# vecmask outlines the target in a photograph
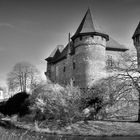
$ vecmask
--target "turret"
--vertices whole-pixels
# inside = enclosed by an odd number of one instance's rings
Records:
[[[74,35],[71,38],[74,44],[75,54],[74,58],[77,62],[76,63],[79,71],[75,72],[75,79],[78,80],[78,79],[80,80],[75,83],[80,83],[81,87],[87,87],[91,85],[97,80],[105,76],[105,66],[106,64],[105,59],[106,43],[109,39],[109,36],[101,31],[102,30],[97,29],[93,23],[92,17],[91,14],[90,9],[88,9],[83,19]]]
[[[140,71],[140,21],[132,37],[134,45],[137,51],[137,58],[138,64],[138,68]]]

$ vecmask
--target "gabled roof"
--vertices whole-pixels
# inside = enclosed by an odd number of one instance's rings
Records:
[[[60,53],[63,51],[64,47],[63,45],[57,45],[57,46],[50,55],[49,57],[54,57],[55,53],[59,50]]]
[[[125,51],[129,49],[125,47],[127,46],[122,45],[115,40],[113,38],[109,37],[109,41],[107,41],[106,48],[106,50],[110,50],[119,51]]]
[[[69,52],[69,47],[70,45],[72,49],[73,45],[73,42],[71,41],[69,46],[69,43],[67,44],[61,53],[59,53],[60,51],[58,53],[58,48],[54,55],[55,56],[51,57],[50,56],[44,60],[46,60],[52,62],[50,63],[55,63],[61,60],[66,58],[68,53],[69,53],[68,50]]]
[[[135,36],[140,35],[140,21],[132,37],[134,39]]]
[[[64,47],[63,45],[58,45],[52,52],[49,57],[44,60],[50,61],[55,59],[58,58],[58,55],[59,57],[62,51],[63,51]]]
[[[85,15],[80,24],[73,37],[71,38],[73,39],[77,37],[77,36],[91,34],[95,35],[99,35],[104,36],[108,41],[109,37],[106,33],[105,34],[102,30],[101,32],[101,29],[97,29],[93,22],[92,17],[90,10],[91,9],[88,9]]]

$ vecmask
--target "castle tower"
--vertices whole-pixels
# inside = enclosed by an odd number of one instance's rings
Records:
[[[134,45],[137,51],[137,56],[138,68],[140,71],[140,21],[132,37]]]
[[[73,61],[75,61],[75,63],[77,70],[77,72],[75,68],[74,77],[76,81],[77,79],[76,83],[82,87],[88,87],[93,84],[93,83],[106,75],[105,69],[106,63],[105,59],[106,43],[109,39],[109,36],[98,29],[95,26],[93,22],[91,14],[90,9],[88,9],[83,19],[74,35],[73,35],[71,39],[72,39],[74,45],[75,53],[73,57]]]

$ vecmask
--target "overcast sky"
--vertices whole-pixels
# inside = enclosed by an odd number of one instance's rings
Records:
[[[37,66],[41,70],[42,74],[46,69],[46,63],[44,59],[48,57],[51,52],[56,46],[61,44],[65,46],[68,41],[68,33],[74,34],[82,19],[88,7],[90,7],[93,18],[93,22],[97,24],[106,32],[116,40],[120,43],[125,45],[129,47],[133,47],[132,39],[131,38],[135,29],[137,25],[140,20],[140,0],[0,0],[0,83],[5,83],[5,81],[7,74],[17,62],[24,61],[28,61]]]

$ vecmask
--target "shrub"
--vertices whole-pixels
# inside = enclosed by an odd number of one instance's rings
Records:
[[[80,89],[77,88],[72,85],[69,85],[65,87],[63,87],[57,84],[40,83],[33,92],[30,98],[30,99],[32,103],[31,109],[34,114],[34,120],[38,120],[39,121],[43,120],[54,121],[58,122],[61,124],[66,125],[66,124],[74,122],[79,119],[81,115],[80,111],[79,107],[80,109],[81,94]]]
[[[83,120],[85,116],[83,114],[83,110],[86,108],[90,108],[90,110],[93,110],[88,119],[94,120],[97,119],[106,119],[108,114],[107,115],[106,109],[112,106],[116,103],[116,97],[118,97],[117,93],[119,88],[122,84],[118,82],[118,84],[117,85],[115,79],[112,83],[112,79],[105,79],[101,80],[90,88],[85,89],[81,91],[78,87],[74,87],[72,84],[65,86],[67,87],[63,87],[57,84],[42,82],[37,85],[33,91],[31,96],[29,97],[31,114],[25,117],[30,117],[31,120],[35,121],[39,121],[54,122],[54,124],[64,125],[78,121]],[[111,84],[108,83],[111,82]],[[116,92],[116,94],[113,93]]]
[[[29,102],[26,100],[29,98],[29,94],[28,94],[25,92],[20,92],[16,94],[11,97],[6,101],[0,104],[0,112],[5,115],[9,115],[10,116],[16,114],[20,116],[24,116],[24,115],[29,113],[29,109],[28,105],[29,107]]]
[[[104,106],[105,105],[104,98],[105,87],[100,85],[100,84],[93,85],[93,87],[89,89],[86,89],[81,91],[78,87],[74,87],[72,84],[68,85],[65,87],[63,87],[57,84],[48,83],[44,82],[41,82],[41,83],[37,85],[32,94],[30,97],[30,101],[31,105],[30,108],[32,111],[32,115],[29,116],[35,121],[41,121],[46,120],[46,122],[50,122],[51,121],[56,123],[54,124],[64,125],[76,122],[77,121],[83,120],[84,118],[83,110],[88,107],[94,108],[95,112],[91,114],[89,119],[97,119],[104,114],[105,111]]]
[[[104,99],[104,94],[106,90],[107,89],[103,86],[102,86],[98,83],[96,83],[96,84],[91,87],[92,88],[88,88],[84,90],[82,90],[81,107],[80,105],[81,109],[82,110],[86,108],[89,108],[91,111],[90,115],[88,119],[94,120],[96,119],[103,118],[103,114],[100,112],[104,112],[105,108],[105,105],[106,103]]]

